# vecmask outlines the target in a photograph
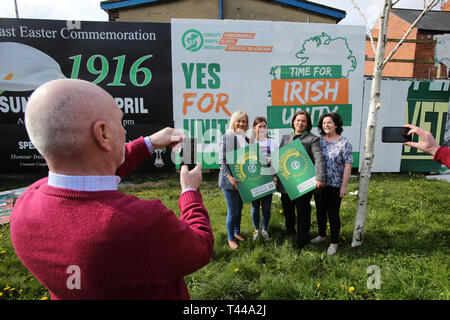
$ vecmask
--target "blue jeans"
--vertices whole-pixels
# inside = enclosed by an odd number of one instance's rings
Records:
[[[234,235],[240,235],[240,226],[241,222],[242,212],[243,203],[238,192],[239,191],[231,191],[223,189],[222,190],[224,194],[227,206],[226,228],[228,236],[228,240],[236,240]]]
[[[270,219],[271,213],[272,194],[270,194],[258,199],[251,202],[251,214],[253,225],[255,230],[259,230],[260,221],[261,219],[262,230],[268,231],[268,227]],[[260,208],[261,206],[262,216],[260,220]]]

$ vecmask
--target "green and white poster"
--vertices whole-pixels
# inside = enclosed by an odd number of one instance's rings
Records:
[[[412,82],[409,88],[406,108],[405,123],[409,123],[420,127],[431,132],[438,144],[444,145],[445,141],[445,133],[449,107],[450,91],[450,82],[445,80],[438,80],[433,82],[429,82],[425,81],[421,82]],[[414,172],[437,171],[441,171],[441,164],[433,160],[433,156],[423,152],[419,149],[406,146],[402,147],[400,172]],[[419,138],[417,135],[413,135],[413,141],[417,142]]]
[[[260,152],[259,144],[251,144],[251,145],[232,151],[226,153],[226,158],[232,173],[233,177],[239,180],[238,186],[238,190],[242,200],[245,203],[261,198],[276,191],[275,185],[273,181],[273,171],[267,167],[267,164],[264,158]]]
[[[343,117],[345,134],[357,153],[360,142],[361,105],[363,89],[365,38],[365,28],[361,26],[336,25],[332,24],[233,20],[183,19],[171,19],[173,87],[173,114],[176,128],[184,130],[186,136],[196,137],[199,143],[197,159],[202,159],[203,169],[218,168],[218,145],[221,137],[228,128],[231,115],[237,110],[244,110],[248,113],[250,126],[257,115],[267,117],[271,138],[279,142],[282,135],[288,133],[293,115],[297,110],[308,110],[313,121],[313,133],[317,133],[316,125],[320,115],[330,112],[337,112]]]
[[[290,199],[293,200],[314,189],[316,180],[315,173],[315,167],[307,152],[300,141],[297,139],[279,149],[277,155],[272,155],[272,164],[277,174],[280,181],[283,185]]]

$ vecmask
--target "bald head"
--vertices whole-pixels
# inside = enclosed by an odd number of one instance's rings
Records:
[[[97,121],[103,119],[107,120],[108,116],[117,106],[111,96],[103,89],[87,81],[72,79],[61,79],[45,83],[35,90],[28,101],[25,113],[25,123],[27,131],[32,142],[44,157],[59,158],[66,158],[76,156],[85,151],[87,146],[92,140],[92,125]]]

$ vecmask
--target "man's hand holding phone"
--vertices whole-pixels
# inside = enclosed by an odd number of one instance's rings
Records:
[[[182,190],[183,191],[190,188],[197,190],[199,190],[200,185],[202,180],[202,166],[201,164],[197,164],[193,169],[189,171],[187,165],[183,165],[181,166],[180,175],[180,183]]]
[[[189,138],[185,138],[181,145],[180,162],[181,167],[180,174],[180,183],[183,191],[190,188],[194,189],[198,191],[200,184],[202,180],[202,168],[201,164],[196,164],[197,143],[197,139],[188,137]]]
[[[155,149],[162,149],[166,147],[175,148],[178,144],[184,140],[184,137],[182,132],[178,130],[168,127],[165,128],[149,136],[150,141]]]

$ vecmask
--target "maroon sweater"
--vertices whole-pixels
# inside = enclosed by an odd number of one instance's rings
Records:
[[[450,168],[450,148],[444,146],[440,146],[437,151],[436,151],[434,156],[434,160],[439,162],[446,166],[448,168]]]
[[[159,200],[141,200],[134,196],[125,194],[119,191],[106,191],[88,192],[52,187],[47,184],[48,177],[34,183],[23,193],[14,206],[11,221],[11,238],[15,251],[24,265],[50,292],[52,299],[189,299],[189,294],[183,277],[201,268],[210,261],[213,250],[213,235],[207,211],[203,205],[201,194],[195,191],[187,191],[180,196],[178,203],[181,212],[180,219]],[[126,160],[117,173],[122,177],[129,173],[149,155],[144,139],[140,138],[127,145]],[[78,266],[80,273],[80,289],[72,287],[76,273],[71,266]]]

